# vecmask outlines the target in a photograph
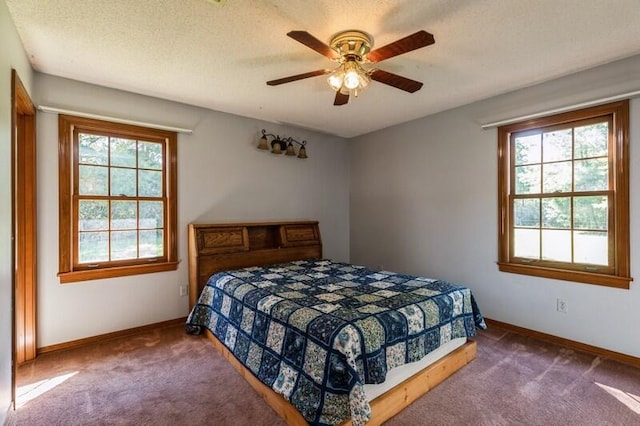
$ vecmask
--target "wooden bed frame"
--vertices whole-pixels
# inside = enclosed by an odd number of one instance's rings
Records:
[[[192,308],[210,276],[215,273],[226,270],[306,259],[320,259],[322,255],[322,245],[317,221],[287,221],[277,222],[209,224],[188,224],[189,274],[189,303]],[[475,358],[477,349],[475,341],[469,340],[465,344],[390,390],[371,401],[372,417],[367,426],[378,426],[392,417]],[[213,345],[284,420],[289,425],[305,425],[306,421],[295,407],[280,395],[261,382],[247,369],[232,354],[208,329],[206,335]],[[347,421],[340,426],[351,426],[351,421]]]

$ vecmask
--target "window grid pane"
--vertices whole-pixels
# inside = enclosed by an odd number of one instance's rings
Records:
[[[540,229],[520,229],[516,228],[514,231],[514,256],[523,258],[534,259],[540,259]]]
[[[108,165],[108,137],[99,135],[80,133],[78,137],[79,143],[79,161],[78,159],[79,164],[96,165]]]
[[[109,157],[111,166],[125,167],[136,168],[137,160],[136,140],[125,139],[123,138],[111,137],[109,147],[110,149],[110,153]]]
[[[105,261],[109,261],[109,232],[81,232],[78,234],[79,254],[79,261],[82,263],[89,263]]]
[[[607,190],[609,186],[608,178],[609,174],[607,158],[597,158],[595,159],[576,160],[574,170],[574,179],[575,191],[594,191]]]
[[[545,260],[563,262],[572,262],[572,234],[570,230],[548,230],[544,229],[541,234],[542,244],[541,255],[541,259]]]
[[[515,165],[522,165],[537,164],[541,163],[541,135],[539,132],[538,134],[518,136],[515,138],[514,147],[514,161]]]
[[[79,165],[78,169],[79,173],[79,184],[78,186],[80,195],[108,195],[109,179],[109,168],[105,166]]]
[[[532,165],[528,166],[515,166],[515,194],[533,194],[540,193],[541,189],[541,165]]]
[[[564,162],[544,163],[542,167],[543,173],[542,181],[543,183],[543,192],[546,193],[570,192],[572,187],[572,161],[562,161]]]
[[[562,161],[571,160],[572,156],[572,142],[573,132],[571,128],[567,129],[559,130],[544,133],[543,136],[542,150],[543,154],[543,162],[548,163],[558,161]]]
[[[573,232],[574,246],[574,261],[580,263],[607,266],[609,262],[608,255],[608,232],[584,231],[579,231],[577,230]]]
[[[571,229],[571,221],[572,215],[570,198],[566,197],[555,197],[551,198],[541,198],[542,208],[542,227],[546,229]]]
[[[137,231],[111,231],[111,240],[110,255],[112,260],[117,260],[134,259],[138,258],[138,246]]]
[[[575,135],[574,150],[574,158],[578,159],[602,157],[608,157],[608,133],[609,129],[607,120],[594,124],[582,126],[577,126],[574,130]]]

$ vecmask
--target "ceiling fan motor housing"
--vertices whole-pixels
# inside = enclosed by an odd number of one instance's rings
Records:
[[[354,58],[359,62],[363,61],[366,54],[369,53],[373,45],[373,41],[372,37],[363,31],[355,30],[351,30],[338,33],[331,39],[331,47],[340,54],[342,60],[350,57]]]

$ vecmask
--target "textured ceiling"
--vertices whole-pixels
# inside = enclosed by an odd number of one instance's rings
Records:
[[[450,108],[640,53],[640,0],[337,0],[222,0],[5,0],[35,70],[45,73],[274,122],[285,123],[347,137],[355,136],[445,110]],[[436,44],[378,63],[378,67],[425,83],[422,89],[412,95],[374,81],[362,95],[341,107],[332,106],[334,95],[322,76],[273,87],[266,86],[265,81],[333,66],[331,61],[285,35],[289,30],[305,30],[328,44],[333,34],[346,29],[360,29],[373,35],[377,48],[421,29],[434,33]]]

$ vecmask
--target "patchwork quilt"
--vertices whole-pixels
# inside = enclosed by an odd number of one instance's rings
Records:
[[[388,369],[418,360],[453,338],[475,336],[476,327],[485,328],[484,320],[469,289],[443,281],[382,271],[375,271],[359,266],[327,260],[316,260],[247,268],[212,275],[187,320],[187,331],[198,334],[206,327],[262,382],[291,402],[311,425],[334,425],[351,418],[355,426],[363,425],[370,417],[371,410],[363,390],[363,383],[383,383]]]

